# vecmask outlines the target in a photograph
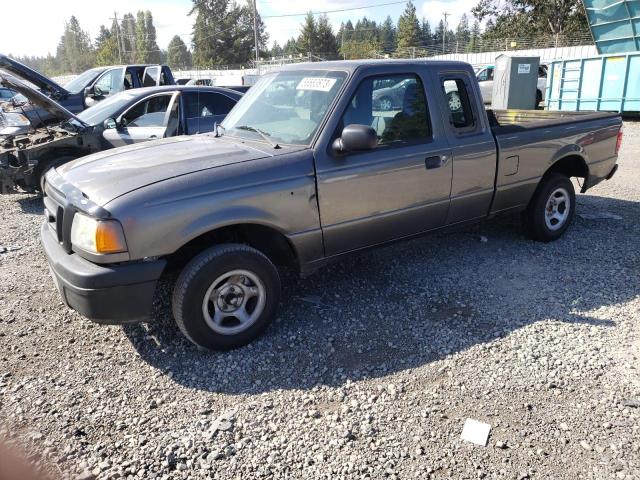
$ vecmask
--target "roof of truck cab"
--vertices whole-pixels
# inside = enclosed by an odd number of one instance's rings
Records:
[[[423,66],[425,65],[437,67],[471,67],[467,62],[444,60],[416,59],[390,59],[368,60],[364,59],[362,60],[344,60],[316,62],[308,62],[288,65],[282,67],[277,71],[294,70],[342,70],[351,72],[361,67],[369,67],[389,65],[404,65]]]

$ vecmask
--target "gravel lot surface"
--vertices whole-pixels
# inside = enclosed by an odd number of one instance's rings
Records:
[[[348,259],[304,280],[287,277],[280,318],[259,342],[229,353],[209,353],[198,350],[181,337],[169,314],[170,281],[160,289],[152,323],[125,327],[96,326],[61,304],[37,240],[42,202],[34,196],[11,195],[0,197],[0,245],[21,248],[0,254],[0,436],[14,440],[40,456],[58,478],[235,478],[640,479],[640,279],[640,123],[628,122],[617,176],[579,197],[576,222],[562,239],[549,245],[526,240],[516,219],[504,219],[408,242]],[[492,426],[486,448],[459,440],[466,418],[484,421]]]

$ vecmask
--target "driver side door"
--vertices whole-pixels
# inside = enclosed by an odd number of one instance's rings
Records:
[[[400,71],[388,74],[373,75],[362,78],[344,109],[333,135],[327,142],[329,148],[316,151],[317,190],[326,256],[331,256],[409,236],[443,226],[448,212],[452,173],[451,152],[446,138],[443,134],[440,120],[428,106],[431,100],[425,88],[426,76]],[[374,129],[378,138],[378,146],[366,151],[337,152],[330,147],[346,126],[355,124],[369,126]],[[400,105],[390,110],[381,100],[380,90],[399,85],[402,89]]]
[[[114,147],[172,136],[176,134],[172,125],[178,125],[179,119],[179,107],[178,94],[174,92],[161,93],[142,99],[124,112],[117,121],[118,127],[105,130],[103,136],[107,143]]]

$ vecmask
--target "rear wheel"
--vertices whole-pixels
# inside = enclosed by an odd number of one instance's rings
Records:
[[[215,246],[206,250],[189,262],[180,275],[173,292],[173,314],[179,328],[190,341],[201,347],[214,350],[226,350],[243,346],[258,337],[275,317],[280,295],[280,280],[277,270],[268,258],[258,251],[245,245],[235,244]]]
[[[567,176],[555,172],[546,177],[538,188],[535,194],[523,216],[524,226],[529,236],[534,240],[546,242],[557,240],[564,233],[571,223],[575,214],[575,191],[572,183]]]

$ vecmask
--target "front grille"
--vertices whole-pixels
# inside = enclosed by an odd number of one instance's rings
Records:
[[[51,231],[57,240],[64,248],[69,253],[71,253],[71,225],[75,211],[74,207],[70,204],[65,194],[56,189],[47,182],[45,182],[44,203],[46,220]]]

